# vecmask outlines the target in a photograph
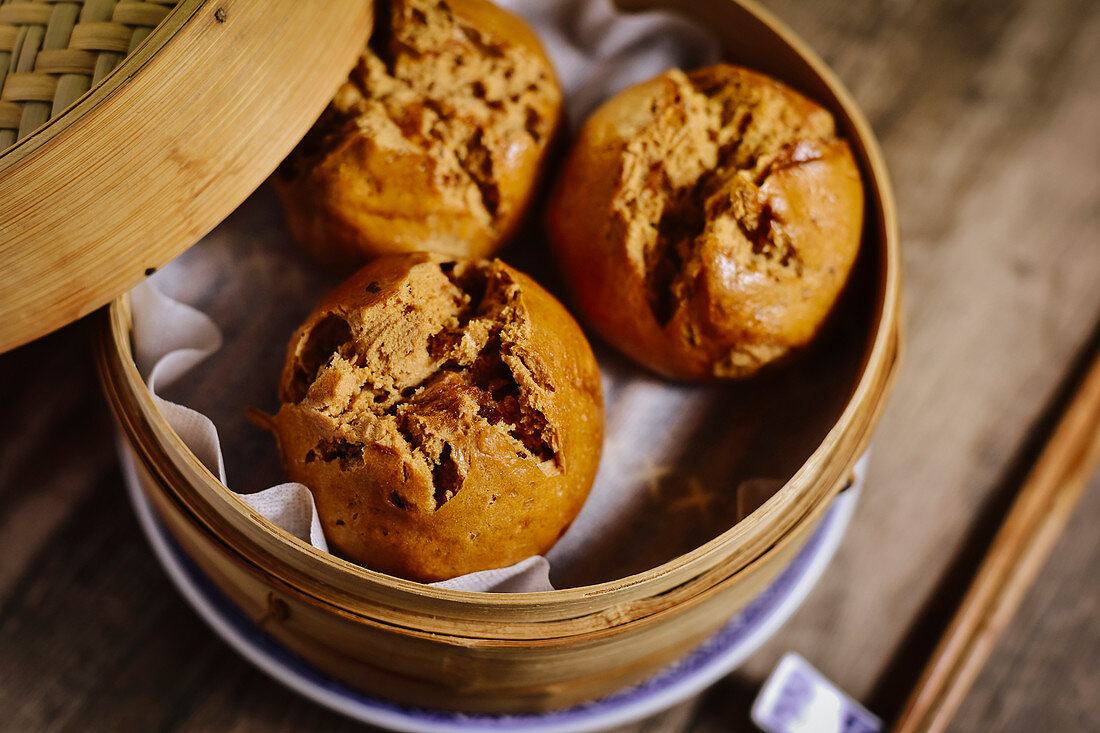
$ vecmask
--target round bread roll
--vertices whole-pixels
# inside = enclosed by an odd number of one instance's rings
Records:
[[[833,119],[825,109],[769,77],[724,63],[686,74],[676,69],[624,91],[601,106],[582,127],[552,197],[546,218],[549,231],[581,314],[603,338],[640,363],[672,378],[704,380],[747,377],[813,338],[843,288],[858,251],[863,217],[863,187],[849,146],[836,136]]]
[[[288,477],[311,488],[328,542],[338,553],[369,568],[408,579],[428,582],[507,565],[548,550],[569,526],[585,501],[595,475],[602,446],[603,415],[600,374],[590,347],[578,325],[557,300],[527,276],[498,261],[452,261],[437,254],[410,254],[376,259],[326,296],[291,339],[280,387],[281,410],[270,420]]]
[[[338,269],[357,265],[376,255],[436,250],[454,257],[484,257],[497,249],[516,229],[533,196],[547,147],[560,122],[562,95],[554,70],[533,32],[523,21],[485,0],[378,0],[375,4],[377,18],[370,43],[322,117],[273,177],[293,236],[316,258]]]

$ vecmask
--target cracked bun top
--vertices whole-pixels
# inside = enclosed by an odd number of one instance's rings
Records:
[[[270,420],[288,477],[311,488],[328,542],[340,555],[375,570],[425,583],[507,565],[547,550],[563,534],[582,506],[594,479],[602,445],[603,413],[599,369],[582,331],[560,303],[530,278],[499,261],[456,261],[434,253],[377,258],[326,296],[291,339],[280,387],[281,410]]]
[[[523,21],[485,0],[377,0],[374,31],[357,64],[322,117],[273,177],[293,235],[314,257],[335,267],[355,267],[374,255],[436,250],[454,257],[484,257],[496,250],[516,229],[531,200],[547,147],[560,122],[562,95],[554,70],[533,32]]]
[[[813,339],[843,288],[858,251],[863,219],[863,186],[849,146],[837,137],[831,113],[770,77],[725,63],[687,74],[675,69],[620,93],[597,110],[582,128],[552,197],[546,219],[549,231],[583,317],[609,342],[640,363],[675,379],[743,378]]]

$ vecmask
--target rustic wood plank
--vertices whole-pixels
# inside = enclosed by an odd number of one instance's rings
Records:
[[[894,714],[935,640],[937,623],[926,623],[924,638],[906,639],[906,632],[923,614],[944,622],[967,574],[937,588],[955,558],[967,554],[967,534],[975,516],[1007,507],[1013,459],[1061,379],[1062,370],[1100,317],[1100,261],[1095,250],[1100,202],[1096,173],[1100,147],[1087,132],[1100,116],[1095,80],[1100,13],[1094,4],[1069,2],[892,4],[878,13],[864,4],[771,2],[771,6],[825,54],[852,87],[881,138],[898,189],[905,256],[909,325],[905,366],[877,438],[868,485],[848,538],[819,588],[787,628],[739,673],[745,687],[754,690],[785,649],[798,650],[844,687],[885,715]],[[716,696],[741,699],[742,705],[716,713],[745,720],[749,690],[735,695],[726,690]],[[1026,725],[1007,721],[1005,730],[1034,730]],[[1048,689],[1031,691],[1037,699],[1052,694]],[[984,678],[974,696],[987,695]],[[888,662],[900,654],[908,666]]]
[[[1024,602],[1006,636],[995,651],[955,719],[953,729],[960,732],[1009,731],[1100,731],[1100,629],[1095,621],[1100,613],[1100,533],[1096,533],[1096,522],[1100,514],[1100,480],[1096,480],[1082,502],[1075,517],[1041,577]]]
[[[91,488],[93,479],[115,462],[107,415],[89,359],[90,343],[85,328],[71,326],[47,341],[34,343],[0,360],[0,404],[5,413],[0,425],[0,552],[0,606],[28,563],[49,543],[51,535]]]
[[[83,322],[0,358],[0,384],[21,386],[4,398],[0,433],[0,627],[0,729],[16,731],[154,730],[298,730],[315,726],[327,730],[362,730],[360,726],[287,692],[239,657],[203,624],[170,584],[141,535],[126,497],[116,460],[109,414],[95,382],[89,324]]]

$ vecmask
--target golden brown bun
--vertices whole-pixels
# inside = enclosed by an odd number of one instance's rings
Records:
[[[485,0],[380,0],[376,5],[377,20],[372,41],[322,117],[273,178],[294,237],[316,258],[335,267],[355,267],[375,255],[434,250],[456,257],[484,257],[497,249],[516,229],[531,200],[548,145],[559,124],[562,94],[553,69],[533,32],[519,19]]]
[[[280,387],[281,409],[271,421],[288,477],[311,488],[328,542],[340,554],[371,569],[426,582],[508,565],[549,549],[577,515],[594,480],[602,444],[603,416],[599,370],[583,332],[561,304],[531,279],[497,260],[456,262],[432,253],[379,257],[327,295],[292,338]]]
[[[726,63],[687,74],[674,70],[622,92],[599,108],[583,126],[552,196],[546,222],[581,313],[598,333],[633,359],[667,376],[684,379],[743,378],[813,338],[845,284],[859,246],[863,215],[863,188],[848,144],[836,138],[832,116],[824,109],[771,78]]]

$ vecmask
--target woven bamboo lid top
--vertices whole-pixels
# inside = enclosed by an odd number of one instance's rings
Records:
[[[362,49],[371,27],[371,0],[0,0],[0,353],[37,338],[105,304],[198,240],[250,194],[299,140],[324,107]]]
[[[162,22],[178,0],[123,1],[113,0],[89,0],[85,2],[47,2],[36,0],[0,3],[0,152],[5,150],[62,112],[113,69],[148,36],[151,30]]]

